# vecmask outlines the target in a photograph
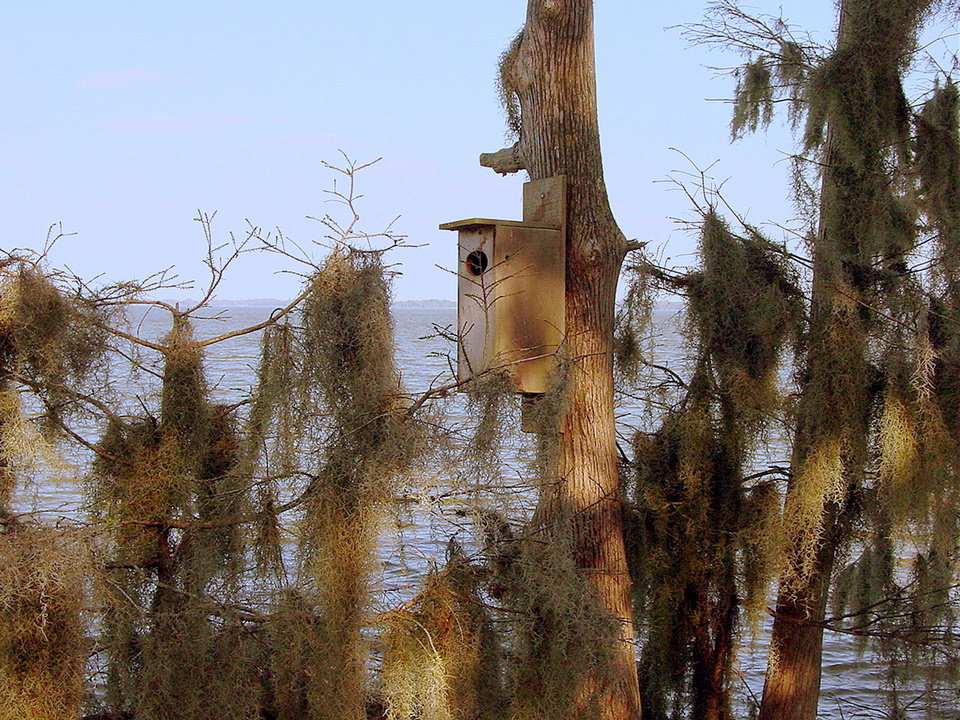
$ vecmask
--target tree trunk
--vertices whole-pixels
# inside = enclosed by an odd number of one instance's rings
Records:
[[[795,592],[781,592],[778,598],[769,652],[769,663],[763,691],[759,718],[763,720],[813,720],[817,715],[821,681],[823,630],[821,623],[824,619],[829,586],[836,550],[835,542],[826,542],[818,554],[816,574],[809,576],[804,586]]]
[[[695,605],[706,617],[700,618],[694,637],[691,717],[697,720],[727,720],[731,717],[730,704],[729,677],[736,645],[734,636],[739,608],[736,590],[735,557],[726,557],[723,568],[718,568],[715,588],[700,589]]]
[[[814,284],[809,345],[793,453],[792,470],[784,510],[786,531],[793,534],[787,548],[787,564],[781,577],[759,720],[815,720],[818,705],[821,673],[822,628],[833,565],[851,488],[864,470],[869,417],[869,377],[867,357],[867,334],[856,299],[861,295],[854,286],[845,281],[840,270],[843,263],[824,222],[819,233],[814,254]],[[827,165],[823,175],[824,212],[837,216],[835,206],[834,169],[830,164],[835,155],[828,146]],[[836,501],[827,497],[838,492]]]
[[[809,508],[813,492],[827,494],[836,487],[843,496],[838,502],[824,500],[816,518],[815,537],[792,537],[787,552],[787,563],[779,589],[759,720],[815,720],[820,692],[823,623],[837,543],[836,524],[847,499],[851,481],[863,472],[868,429],[867,330],[863,321],[860,289],[846,277],[845,268],[858,267],[857,259],[843,249],[834,223],[823,218],[844,218],[837,179],[840,155],[828,136],[821,187],[821,221],[814,248],[813,287],[808,351],[793,452],[792,471],[785,506],[788,532],[797,526],[788,520]],[[829,472],[833,477],[815,477]]]
[[[913,46],[914,34],[931,2],[925,0],[897,3],[863,3],[853,0],[841,0],[837,48],[826,60],[812,92],[826,94],[826,137],[822,165],[819,227],[813,248],[813,283],[809,330],[792,460],[792,471],[784,509],[788,539],[786,568],[781,578],[760,720],[813,720],[816,716],[820,688],[823,623],[836,550],[847,537],[866,469],[874,387],[869,351],[878,323],[876,309],[884,303],[899,271],[883,266],[887,278],[879,280],[878,259],[889,261],[889,220],[881,217],[882,209],[895,203],[891,170],[897,144],[905,142],[906,102],[899,84],[903,60]]]
[[[576,565],[595,588],[604,608],[620,622],[620,641],[615,649],[613,680],[584,679],[589,692],[599,694],[604,719],[621,720],[640,718],[640,704],[634,647],[630,581],[623,538],[621,498],[614,424],[612,347],[616,287],[627,244],[611,213],[604,183],[597,118],[592,0],[530,0],[521,40],[504,62],[505,85],[519,98],[522,126],[519,142],[508,155],[514,166],[493,169],[512,172],[517,164],[527,170],[532,180],[565,174],[568,188],[566,231],[566,354],[572,361],[558,431],[556,483],[546,483],[540,513],[567,512],[573,517],[573,543]]]

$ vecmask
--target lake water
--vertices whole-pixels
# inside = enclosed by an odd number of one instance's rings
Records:
[[[385,609],[413,595],[425,570],[434,562],[442,563],[447,540],[453,535],[470,546],[470,524],[463,514],[471,499],[455,496],[439,501],[443,481],[426,478],[424,491],[410,498],[403,511],[387,521],[381,553],[382,570],[378,590],[378,605]],[[857,655],[847,637],[826,634],[823,659],[824,674],[820,709],[824,717],[859,719],[884,717],[881,690],[881,672],[868,659]],[[435,326],[456,326],[455,309],[396,308],[394,312],[397,363],[407,392],[421,391],[449,376],[451,370],[445,356],[452,348],[433,335]],[[242,399],[250,388],[259,349],[259,334],[238,337],[211,347],[205,364],[217,400],[228,402]],[[84,457],[76,457],[76,477],[43,481],[28,489],[21,501],[22,510],[35,512],[49,522],[83,516],[82,499],[78,492]],[[220,318],[198,323],[197,335],[208,337],[255,324],[268,316],[271,308],[226,308]],[[767,629],[763,628],[754,642],[755,649],[741,652],[742,694],[759,696],[762,690]],[[679,360],[681,343],[674,311],[656,310],[658,361],[673,365]],[[162,337],[169,329],[169,319],[159,312],[151,312],[137,324],[138,335],[148,339]],[[452,421],[461,422],[465,419],[462,400],[446,403]],[[620,421],[633,422],[643,416],[638,407],[622,407]],[[515,458],[512,467],[522,467],[522,458]],[[148,397],[153,390],[142,387],[138,389]],[[957,713],[941,716],[958,719]],[[918,711],[913,717],[926,717]]]

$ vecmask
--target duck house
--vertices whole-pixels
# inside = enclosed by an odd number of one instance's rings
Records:
[[[467,380],[485,371],[501,367],[510,373],[518,392],[531,395],[546,393],[557,362],[556,354],[565,335],[565,253],[566,183],[563,175],[525,183],[523,194],[523,221],[474,218],[442,224],[439,228],[458,231],[458,379]]]

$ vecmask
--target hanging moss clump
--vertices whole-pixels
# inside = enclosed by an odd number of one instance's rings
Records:
[[[495,720],[504,717],[505,708],[499,654],[489,615],[479,593],[480,569],[468,563],[459,548],[453,545],[446,569],[427,578],[424,589],[401,610],[393,611],[387,616],[381,684],[387,715],[392,720],[416,720],[421,717],[442,720]]]
[[[875,532],[870,540],[860,551],[857,557],[838,572],[834,580],[834,587],[831,599],[831,612],[838,617],[850,617],[849,626],[860,626],[871,610],[875,609],[886,613],[886,608],[880,608],[893,599],[899,590],[894,581],[895,561],[894,548],[889,532]],[[857,649],[861,652],[866,648],[868,637],[864,635],[856,639]]]
[[[746,62],[732,71],[736,84],[731,121],[732,140],[740,140],[746,135],[768,127],[772,120],[775,101],[786,100],[789,104],[789,119],[794,126],[799,123],[806,105],[804,92],[818,49],[796,41],[789,29],[780,18],[769,20],[776,32],[767,50],[760,50],[760,43],[750,42],[741,48],[748,57]],[[715,22],[723,28],[742,22],[752,23],[739,7],[731,3],[719,3],[708,12],[715,17],[709,24],[694,28],[690,34],[696,39],[712,43],[723,37],[724,31],[714,34],[710,25]]]
[[[500,478],[501,448],[513,429],[517,430],[516,419],[511,413],[515,396],[515,386],[508,372],[495,372],[478,378],[468,386],[467,399],[469,416],[476,418],[469,437],[463,445],[465,458],[470,476],[479,488],[484,485],[493,486]]]
[[[204,375],[202,350],[194,340],[192,326],[186,318],[176,317],[173,323],[173,327],[165,342],[160,404],[160,425],[164,435],[181,447],[185,460],[191,463],[197,462],[202,458],[208,435],[211,409]],[[194,473],[200,468],[194,465]]]
[[[561,508],[551,514],[550,525],[534,524],[513,544],[519,551],[513,561],[501,571],[502,602],[509,611],[511,663],[508,667],[509,688],[512,698],[510,717],[520,720],[545,720],[549,718],[570,717],[600,720],[602,709],[600,699],[605,684],[612,682],[613,652],[620,639],[620,629],[616,620],[606,610],[594,587],[576,565],[575,549],[571,543],[573,518]],[[585,678],[591,678],[594,684],[584,687]]]
[[[84,693],[85,661],[87,650],[84,616],[85,582],[88,571],[78,539],[66,533],[14,523],[5,525],[0,534],[0,699],[0,720],[59,720],[79,716]]]
[[[109,314],[93,300],[85,300],[58,285],[56,275],[45,273],[40,265],[31,259],[11,257],[0,269],[0,509],[8,502],[15,486],[18,469],[39,460],[56,462],[50,443],[51,431],[77,410],[72,394],[99,375],[103,368],[107,343],[102,323]],[[17,391],[26,386],[40,401],[40,412],[29,422],[21,410]]]
[[[33,266],[22,265],[16,274],[4,279],[2,300],[4,332],[14,349],[17,370],[32,380],[41,381],[54,406],[71,383],[76,384],[99,367],[106,345],[106,332],[102,326],[108,312],[93,301],[85,301],[59,288],[48,274]]]
[[[746,489],[740,514],[744,521],[739,534],[742,583],[740,591],[740,603],[755,630],[766,614],[771,584],[781,567],[781,549],[783,544],[781,507],[783,495],[774,480],[758,481]]]
[[[744,237],[734,235],[724,220],[711,210],[703,216],[700,245],[702,269],[691,277],[689,312],[700,354],[708,359],[729,416],[726,421],[741,427],[734,429],[737,436],[747,436],[755,425],[774,408],[777,382],[776,372],[782,351],[789,340],[797,337],[804,318],[803,298],[795,272],[784,258],[783,251],[750,227]]]
[[[654,296],[649,274],[640,266],[631,266],[626,268],[624,274],[627,278],[627,289],[616,316],[613,348],[615,370],[619,380],[630,383],[635,382],[643,365],[644,357],[644,338],[650,327]]]
[[[888,361],[877,426],[877,451],[879,458],[878,495],[892,522],[910,534],[929,530],[932,510],[936,505],[937,499],[952,494],[956,471],[960,464],[960,447],[943,415],[941,406],[934,395],[935,380],[923,378],[924,369],[917,359],[892,354]],[[931,368],[925,368],[935,374],[938,362]]]
[[[134,712],[138,717],[172,720],[209,714],[238,720],[255,716],[261,703],[261,685],[255,663],[259,656],[252,634],[238,615],[228,612],[229,600],[239,589],[238,579],[244,570],[245,547],[241,527],[249,481],[238,474],[239,440],[226,407],[211,403],[205,379],[202,352],[185,317],[175,317],[173,330],[164,341],[158,416],[111,419],[97,447],[92,486],[97,514],[111,530],[112,552],[100,593],[104,604],[104,639],[109,657],[106,702],[110,712]]]
[[[299,382],[300,372],[296,328],[289,322],[281,321],[264,329],[261,339],[259,360],[256,366],[257,375],[247,419],[244,449],[244,466],[251,470],[259,463],[266,474],[289,473],[296,467],[298,442],[302,435],[301,413],[305,410],[298,401],[303,391]]]
[[[738,70],[738,83],[734,103],[734,110],[731,123],[731,131],[734,139],[738,139],[748,132],[754,132],[759,128],[768,126],[772,118],[773,110],[773,90],[771,86],[772,74],[765,58],[759,57]]]
[[[18,390],[8,378],[0,378],[0,511],[6,510],[13,496],[17,483],[17,465],[27,453],[26,442],[29,437],[23,422],[23,415]]]
[[[193,719],[207,717],[219,720],[257,720],[262,717],[263,691],[258,664],[262,661],[255,636],[245,624],[221,605],[206,604],[186,595],[169,596],[151,612],[148,631],[141,638],[141,672],[139,696],[134,715],[145,720]]]
[[[270,677],[265,710],[273,714],[276,720],[299,720],[310,716],[310,704],[309,693],[315,660],[326,652],[327,632],[312,600],[291,587],[283,591],[276,601],[267,625],[270,641]]]
[[[96,484],[94,492],[97,514],[115,528],[114,542],[117,562],[149,566],[160,562],[170,554],[165,540],[170,531],[164,527],[177,510],[185,505],[192,480],[184,456],[173,440],[164,437],[156,420],[152,417],[123,424],[117,421],[111,422],[98,446],[100,451],[95,462]]]
[[[310,435],[316,443],[319,460],[306,493],[306,509],[301,534],[301,558],[316,597],[325,635],[322,652],[311,659],[311,681],[307,692],[311,717],[362,718],[368,693],[365,687],[367,644],[361,633],[367,621],[381,512],[393,500],[393,482],[426,452],[423,423],[405,411],[393,356],[388,279],[378,254],[343,249],[334,251],[311,279],[303,310],[303,384],[315,404],[316,414],[305,417]]]
[[[758,517],[745,524],[741,471],[712,418],[702,395],[699,400],[692,397],[652,435],[637,434],[634,443],[633,503],[629,531],[632,558],[631,573],[637,579],[634,603],[645,622],[639,627],[642,644],[640,671],[646,706],[652,717],[670,717],[691,701],[702,710],[712,703],[728,707],[727,685],[738,618],[738,539],[762,519]]]
[[[522,122],[520,113],[519,88],[515,75],[517,71],[516,67],[519,50],[523,37],[523,29],[521,29],[501,56],[498,63],[497,88],[500,101],[506,117],[508,136],[512,139],[519,139],[522,126]]]
[[[286,574],[282,546],[279,512],[281,487],[297,475],[300,448],[307,436],[304,430],[304,416],[315,411],[309,404],[302,401],[306,393],[301,385],[302,372],[297,332],[292,323],[282,321],[264,329],[261,339],[257,376],[243,433],[238,448],[237,478],[261,477],[252,494],[255,510],[251,545],[258,572],[284,582]]]
[[[195,515],[198,526],[190,546],[192,571],[198,587],[202,587],[208,578],[220,571],[231,577],[239,576],[244,569],[245,540],[241,520],[248,515],[250,508],[249,493],[250,477],[241,473],[239,453],[240,439],[228,406],[216,404],[208,408],[208,433],[197,471],[197,483],[195,501]]]
[[[751,482],[745,476],[749,452],[779,405],[777,370],[781,357],[804,323],[804,304],[795,273],[783,251],[751,229],[739,238],[712,209],[703,216],[701,239],[701,268],[686,277],[689,296],[689,333],[697,354],[692,376],[679,403],[654,433],[639,432],[634,436],[627,527],[632,576],[637,579],[634,599],[641,640],[640,674],[646,711],[652,717],[676,717],[689,707],[693,717],[724,717],[731,713],[730,684],[742,604],[754,611],[763,610],[768,588],[778,566],[780,505],[779,494],[770,481]]]
[[[390,292],[385,272],[378,255],[339,249],[333,251],[316,274],[309,279],[310,291],[303,309],[306,359],[310,361],[309,369],[334,419],[348,426],[359,425],[382,410],[385,400],[397,394],[397,377],[392,350],[393,333],[389,308]]]
[[[829,125],[832,141],[840,150],[846,163],[859,170],[869,169],[878,150],[899,146],[905,149],[909,130],[909,105],[903,92],[900,76],[903,66],[916,42],[915,34],[921,20],[933,4],[932,0],[903,0],[879,4],[866,0],[845,3],[840,32],[840,46],[812,73],[807,87],[808,123],[804,140],[808,149],[823,144],[825,127]]]
[[[916,141],[916,167],[920,180],[920,190],[929,214],[935,225],[942,268],[941,275],[946,283],[954,309],[960,305],[960,289],[955,278],[960,277],[960,137],[958,133],[960,108],[960,94],[954,81],[947,81],[943,86],[938,85],[915,119]]]

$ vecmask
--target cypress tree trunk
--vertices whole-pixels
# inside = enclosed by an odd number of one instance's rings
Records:
[[[802,514],[812,501],[811,494],[837,487],[844,499],[826,501],[815,520],[821,525],[814,539],[802,533],[790,539],[785,570],[780,584],[772,632],[768,663],[759,720],[812,720],[816,717],[820,690],[823,623],[839,535],[837,523],[853,477],[863,472],[868,425],[867,331],[862,319],[862,308],[856,305],[861,293],[842,277],[842,267],[852,259],[838,248],[837,238],[830,232],[831,223],[822,220],[814,251],[814,280],[808,353],[785,510],[786,517]],[[822,181],[822,217],[843,218],[836,191],[836,153],[829,139]]]
[[[529,0],[526,23],[519,42],[505,60],[505,86],[519,98],[522,124],[519,143],[511,150],[482,158],[480,162],[504,173],[526,168],[532,181],[561,174],[567,177],[566,353],[573,360],[558,430],[557,483],[547,483],[540,505],[540,516],[564,512],[573,516],[573,543],[576,564],[596,589],[604,608],[621,623],[620,640],[616,649],[613,681],[585,682],[589,692],[599,693],[604,718],[620,720],[640,718],[640,703],[633,640],[631,589],[623,538],[620,487],[614,426],[612,349],[616,285],[627,244],[610,210],[603,177],[597,115],[593,33],[592,0]]]
[[[792,461],[792,471],[784,509],[788,533],[787,564],[781,579],[759,720],[813,720],[816,716],[820,688],[823,627],[827,597],[837,549],[849,534],[850,518],[856,511],[854,495],[862,484],[868,459],[867,447],[875,389],[868,355],[870,339],[878,324],[875,308],[883,306],[900,271],[884,265],[895,230],[891,208],[895,205],[891,167],[897,148],[907,141],[908,113],[899,78],[905,59],[914,45],[914,35],[931,4],[930,0],[879,3],[866,0],[841,0],[837,47],[808,87],[813,127],[825,121],[819,226],[813,249],[813,284],[809,330]]]
[[[759,720],[814,720],[817,716],[821,680],[823,628],[819,623],[824,619],[830,579],[837,547],[831,540],[824,545],[817,557],[817,569],[798,590],[789,592],[781,591],[778,597],[769,654],[770,659],[763,690]]]
[[[695,633],[693,650],[692,709],[690,717],[700,720],[730,720],[730,696],[728,681],[734,656],[738,608],[738,600],[736,592],[735,558],[727,557],[724,567],[717,572],[720,576],[715,598],[701,590],[696,601],[696,606],[707,612],[708,616]]]
[[[803,513],[814,492],[826,493],[828,488],[840,488],[845,495],[852,476],[862,472],[867,438],[868,378],[866,352],[867,330],[863,323],[859,289],[842,275],[855,259],[841,249],[833,224],[845,217],[837,186],[838,153],[830,137],[822,179],[821,223],[814,250],[813,287],[808,351],[792,463],[792,474],[785,506],[786,517]],[[759,720],[812,720],[816,717],[820,690],[823,623],[837,544],[836,525],[841,509],[837,502],[827,500],[815,520],[820,526],[815,539],[800,534],[790,539],[786,566],[778,594]],[[819,546],[809,561],[812,544]]]

